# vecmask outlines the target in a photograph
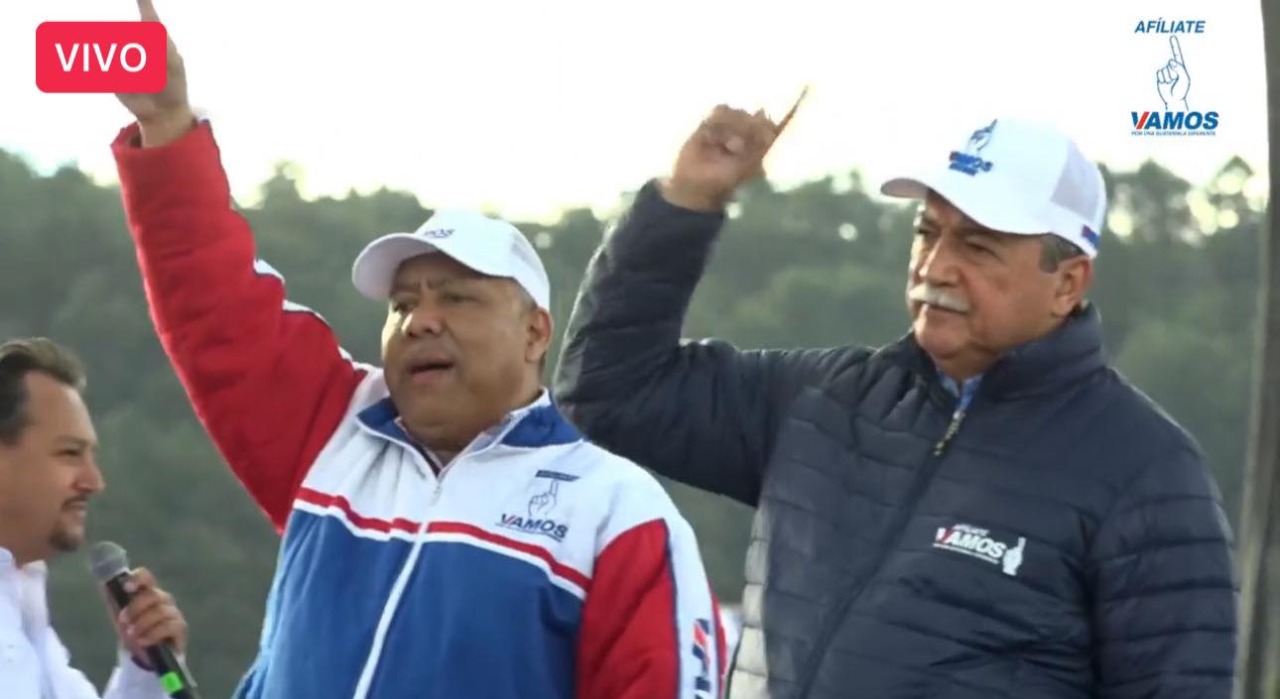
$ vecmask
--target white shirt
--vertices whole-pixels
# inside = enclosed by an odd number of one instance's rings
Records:
[[[47,568],[43,561],[17,567],[10,552],[0,547],[0,697],[7,699],[99,699],[99,693],[85,675],[70,666],[70,655],[50,624],[46,596]],[[168,699],[156,675],[139,667],[121,649],[118,662],[101,699]]]

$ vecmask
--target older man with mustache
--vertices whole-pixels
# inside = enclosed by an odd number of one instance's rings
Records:
[[[724,206],[738,186],[756,175],[779,129],[767,118],[721,107],[685,143],[669,179],[645,185],[627,215],[592,258],[570,323],[557,381],[559,402],[587,434],[610,449],[679,481],[734,498],[757,509],[743,599],[745,627],[727,690],[730,699],[929,698],[1133,699],[1230,696],[1234,664],[1236,616],[1230,535],[1219,495],[1196,440],[1105,362],[1098,309],[1087,299],[1107,208],[1103,177],[1069,137],[1037,123],[999,118],[971,132],[956,151],[939,153],[935,171],[885,182],[883,193],[922,201],[907,280],[911,332],[888,346],[743,351],[719,341],[681,342],[683,316],[724,220]]]

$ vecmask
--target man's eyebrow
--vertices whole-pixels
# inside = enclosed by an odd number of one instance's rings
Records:
[[[969,221],[960,226],[956,232],[963,237],[968,238],[981,238],[999,244],[1004,244],[1009,242],[1011,235],[999,232],[980,225],[975,222]]]
[[[426,280],[422,285],[429,289],[442,289],[464,284],[475,281],[480,277],[460,276],[453,277],[445,277]],[[394,281],[391,293],[408,292],[414,292],[420,289],[421,285],[402,280]]]
[[[1003,242],[1007,236],[986,227],[966,217],[955,229],[956,233],[965,237],[981,237]],[[939,224],[935,215],[926,210],[922,210],[917,217],[915,226],[925,228],[938,228]]]
[[[922,208],[916,219],[916,225],[933,228],[939,228],[941,225],[936,214],[928,210]],[[983,226],[966,217],[963,217],[961,223],[956,229],[960,231],[971,228],[977,231],[986,230]]]
[[[91,448],[94,446],[92,442],[83,438],[69,435],[59,435],[55,441],[61,445],[68,446],[73,446],[79,448]]]

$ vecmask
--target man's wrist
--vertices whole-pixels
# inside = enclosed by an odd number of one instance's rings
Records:
[[[155,669],[146,656],[134,654],[128,647],[120,646],[118,654],[119,660],[122,664],[126,662],[130,663],[136,668],[146,672],[154,673]]]
[[[659,191],[664,200],[677,207],[697,212],[708,213],[719,213],[725,209],[733,193],[719,196],[674,182],[670,177],[659,180]]]
[[[144,120],[138,119],[140,132],[141,146],[145,148],[162,147],[180,139],[195,127],[197,118],[193,110],[188,107]]]

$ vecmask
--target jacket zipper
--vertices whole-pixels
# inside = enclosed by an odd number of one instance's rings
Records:
[[[894,532],[880,549],[872,563],[839,601],[834,610],[827,617],[830,621],[823,627],[814,648],[813,655],[801,677],[801,690],[795,695],[799,699],[806,699],[812,690],[820,664],[825,658],[827,647],[837,630],[842,627],[848,611],[880,569],[888,555],[898,547],[905,533],[906,523],[915,514],[915,506],[935,474],[949,445],[963,422],[972,393],[967,390],[962,396],[943,435],[936,443],[928,459],[922,464],[920,472],[906,500],[907,504],[895,517],[889,531]]]
[[[449,471],[456,459],[455,459],[442,467],[436,477],[436,482],[430,503],[433,508],[437,505],[442,494],[443,483],[445,475]],[[428,523],[424,520],[424,526]]]
[[[354,698],[363,699],[367,696],[372,680],[381,664],[386,634],[399,611],[400,603],[407,585],[407,581],[421,556],[426,545],[424,538],[428,533],[433,511],[441,496],[444,476],[463,454],[459,454],[448,463],[443,465],[435,475],[436,481],[430,498],[428,511],[421,522],[409,553],[393,584],[374,632],[374,643],[358,678]],[[423,456],[424,460],[431,461],[433,457]],[[427,463],[429,470],[432,464]]]
[[[377,647],[371,649],[357,682],[355,699],[364,699],[372,682],[372,678],[381,662],[382,649],[380,639],[384,640],[390,624],[398,612],[401,597],[407,584],[407,578],[416,565],[426,544],[424,538],[428,532],[432,513],[442,494],[445,475],[459,461],[500,442],[502,437],[520,421],[516,420],[506,426],[502,433],[480,450],[472,451],[470,445],[448,462],[443,464],[437,473],[431,463],[437,460],[434,455],[429,455],[415,445],[406,433],[404,440],[396,439],[390,440],[415,453],[423,460],[428,471],[435,473],[435,484],[431,491],[428,514],[423,518],[409,554],[394,583],[391,595],[384,604],[383,612],[374,633],[374,642]]]

